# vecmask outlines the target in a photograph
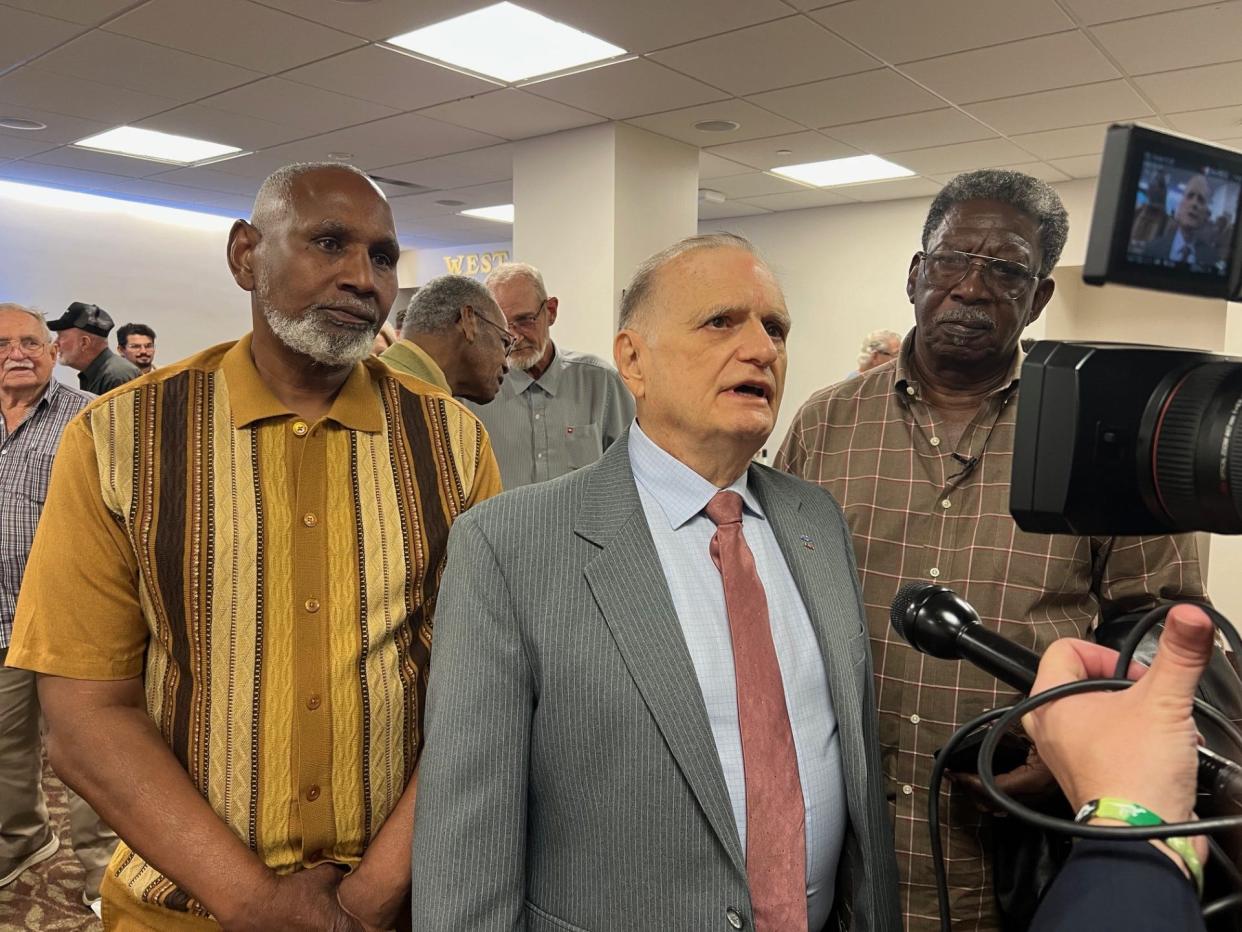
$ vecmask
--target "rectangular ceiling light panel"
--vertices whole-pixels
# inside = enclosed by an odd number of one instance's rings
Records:
[[[844,185],[912,176],[915,172],[874,155],[864,155],[838,159],[771,168],[771,173],[803,183],[821,187]]]
[[[126,156],[184,165],[189,165],[241,152],[239,148],[178,135],[129,126],[122,126],[80,140],[73,144],[78,147]]]

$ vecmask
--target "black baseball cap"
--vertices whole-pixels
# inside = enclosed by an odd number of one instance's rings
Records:
[[[108,313],[96,305],[80,302],[73,302],[57,320],[48,322],[47,327],[54,332],[72,328],[76,328],[106,338],[114,327],[114,321]]]

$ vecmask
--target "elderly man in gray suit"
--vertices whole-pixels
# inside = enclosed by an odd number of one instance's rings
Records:
[[[774,427],[785,377],[789,314],[772,272],[739,236],[690,237],[644,262],[626,291],[613,355],[637,403],[637,423],[596,463],[553,482],[516,489],[469,511],[452,528],[438,608],[414,839],[412,904],[414,930],[742,930],[795,932],[900,930],[893,847],[881,785],[868,643],[848,530],[834,500],[818,488],[750,461]]]

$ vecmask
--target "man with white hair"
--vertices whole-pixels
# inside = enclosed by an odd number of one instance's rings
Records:
[[[433,614],[450,526],[465,509],[499,491],[498,471],[484,430],[461,403],[371,357],[372,343],[397,293],[397,240],[388,200],[370,178],[350,165],[314,163],[281,168],[260,187],[250,221],[237,220],[228,236],[227,259],[234,279],[250,296],[253,332],[153,373],[91,405],[67,427],[19,601],[8,664],[38,673],[52,766],[115,828],[122,841],[103,879],[102,893],[110,930],[353,932],[394,927],[409,887],[410,847]]]
[[[548,332],[557,319],[558,299],[548,294],[540,271],[527,263],[502,263],[489,274],[485,283],[506,317],[510,331],[518,338],[508,358],[512,369],[495,399],[486,405],[470,405],[489,431],[506,489],[552,479],[595,462],[610,445],[619,438],[634,416],[634,400],[615,371],[598,357],[557,347]]]
[[[44,501],[54,456],[67,423],[95,396],[60,383],[51,376],[59,354],[42,314],[20,305],[0,302],[0,488],[6,491],[0,498],[0,889],[15,881],[26,870],[55,855],[60,843],[49,815],[42,786],[43,743],[40,731],[41,712],[34,673],[5,667],[19,588]],[[69,807],[73,849],[84,870],[83,903],[98,904],[100,882],[118,839],[79,795],[69,792]]]
[[[857,374],[861,374],[895,358],[900,350],[902,335],[889,329],[880,329],[871,332],[864,338],[858,358],[858,367]]]

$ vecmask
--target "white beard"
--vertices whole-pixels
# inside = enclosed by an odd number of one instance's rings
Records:
[[[256,295],[262,313],[273,333],[288,348],[326,366],[337,367],[351,366],[368,357],[372,351],[375,333],[371,328],[349,328],[341,327],[330,321],[323,310],[312,308],[299,318],[288,317],[279,312],[268,299],[267,283],[261,276],[256,279]]]

